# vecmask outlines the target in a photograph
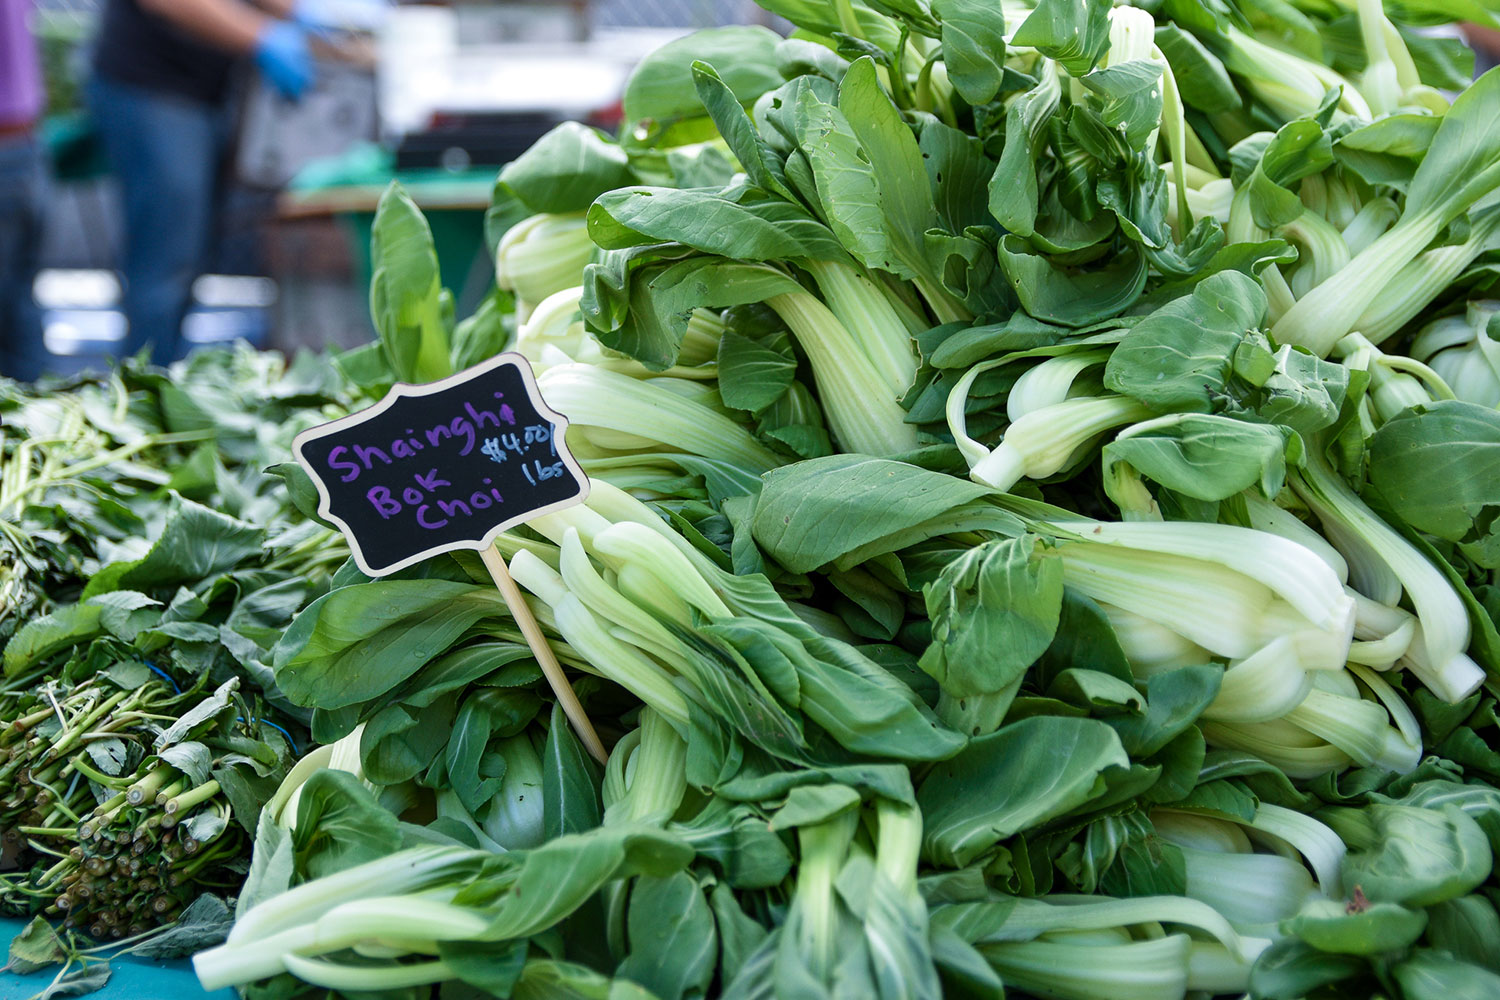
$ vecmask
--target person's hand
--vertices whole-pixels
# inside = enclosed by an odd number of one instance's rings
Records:
[[[255,62],[268,82],[285,97],[291,100],[298,100],[311,84],[315,74],[313,61],[304,28],[288,21],[271,21],[258,37],[254,52]]]
[[[292,8],[291,16],[294,21],[313,31],[338,30],[361,31],[374,31],[379,29],[389,16],[391,5],[387,0],[296,0]]]

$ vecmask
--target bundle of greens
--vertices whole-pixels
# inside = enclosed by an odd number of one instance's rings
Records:
[[[141,558],[177,509],[173,493],[251,523],[272,524],[283,517],[289,505],[266,468],[289,460],[289,441],[301,429],[321,421],[326,406],[347,407],[350,398],[344,382],[322,359],[304,354],[288,365],[281,357],[244,348],[199,353],[168,371],[148,370],[132,361],[108,376],[57,385],[46,391],[0,380],[0,639],[8,639],[25,621],[74,600],[104,565]],[[162,552],[160,561],[189,562],[184,556]]]
[[[265,470],[289,459],[290,437],[348,399],[324,364],[309,356],[289,366],[278,358],[242,348],[198,354],[166,373],[127,366],[102,380],[87,379],[43,394],[6,385],[5,500],[0,515],[8,571],[0,710],[0,839],[3,843],[3,907],[12,914],[37,913],[106,942],[133,937],[175,920],[201,892],[235,893],[248,867],[249,839],[261,802],[274,791],[301,745],[306,714],[283,698],[274,685],[269,651],[296,611],[320,592],[348,552],[334,531],[297,520],[280,481]]]
[[[5,906],[14,913],[39,912],[102,942],[140,936],[160,923],[170,922],[202,892],[234,893],[244,873],[247,838],[231,817],[233,803],[252,810],[258,781],[284,773],[291,748],[274,723],[235,724],[252,710],[233,695],[234,679],[205,700],[199,691],[176,693],[162,677],[144,681],[119,665],[60,694],[50,686],[18,700],[40,706],[5,730],[18,744],[9,763],[11,796],[3,803],[7,860],[30,864],[24,875],[5,877]],[[149,727],[149,719],[170,719],[176,714],[182,719],[158,734]],[[133,686],[113,690],[122,681]]]

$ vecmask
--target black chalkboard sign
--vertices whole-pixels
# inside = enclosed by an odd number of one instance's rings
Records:
[[[423,385],[397,384],[378,405],[300,433],[294,441],[295,456],[312,478],[321,496],[320,514],[343,529],[359,567],[370,576],[385,575],[434,555],[458,549],[486,549],[499,533],[527,519],[581,502],[588,494],[588,479],[563,443],[567,419],[544,404],[526,358],[507,352],[450,377]]]

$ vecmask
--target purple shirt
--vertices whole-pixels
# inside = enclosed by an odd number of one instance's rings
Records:
[[[40,115],[43,105],[43,91],[36,44],[29,29],[28,18],[32,8],[32,0],[0,0],[0,127],[33,123]]]

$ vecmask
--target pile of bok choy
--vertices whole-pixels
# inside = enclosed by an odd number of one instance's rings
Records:
[[[240,985],[249,997],[690,997],[1441,998],[1500,995],[1500,720],[1500,402],[1493,287],[1500,262],[1500,71],[1472,79],[1473,58],[1446,25],[1497,19],[1487,4],[1038,0],[762,0],[798,30],[727,27],[672,42],[643,61],[627,86],[619,135],[564,124],[500,172],[488,221],[498,284],[473,317],[455,323],[422,215],[393,187],[375,220],[374,343],[339,360],[353,391],[373,399],[395,382],[435,380],[508,347],[529,357],[594,488],[585,503],[509,531],[498,542],[611,754],[600,770],[579,747],[477,556],[451,554],[376,581],[344,567],[278,638],[268,662],[278,695],[306,711],[317,748],[288,774],[256,823],[252,869],[227,941],[195,958],[205,986]],[[308,511],[308,483],[289,470],[290,494]]]

